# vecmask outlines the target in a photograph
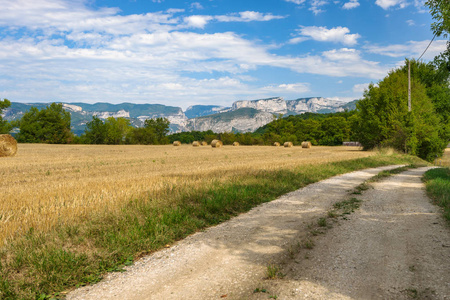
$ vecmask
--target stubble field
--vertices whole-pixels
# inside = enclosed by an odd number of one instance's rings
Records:
[[[20,144],[16,157],[0,159],[0,172],[2,179],[0,183],[0,246],[5,241],[30,230],[45,231],[57,225],[79,222],[96,214],[120,210],[128,201],[136,199],[168,199],[161,194],[176,186],[182,186],[184,190],[193,190],[221,182],[225,182],[246,174],[263,170],[274,170],[291,169],[304,165],[327,163],[370,156],[375,153],[359,151],[356,147],[314,147],[310,149],[261,146],[236,147],[228,146],[217,148],[206,146],[196,148],[188,145],[177,147],[165,145],[160,146],[52,145],[34,144]]]

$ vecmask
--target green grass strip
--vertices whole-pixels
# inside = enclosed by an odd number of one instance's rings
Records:
[[[429,170],[425,173],[423,178],[426,184],[426,188],[429,196],[433,199],[434,203],[442,207],[443,209],[444,218],[450,223],[450,168],[437,168]]]
[[[31,228],[25,236],[9,242],[0,254],[0,299],[40,299],[63,298],[65,290],[91,283],[98,282],[106,272],[120,271],[140,256],[150,253],[207,227],[218,224],[240,213],[245,212],[262,203],[273,200],[282,195],[318,181],[337,175],[357,170],[391,164],[408,164],[420,162],[416,157],[395,155],[391,156],[378,155],[371,157],[325,164],[304,166],[282,171],[258,171],[242,174],[226,182],[219,182],[194,190],[181,186],[169,187],[166,194],[167,199],[136,199],[130,202],[117,214],[106,214],[100,217],[84,220],[70,226],[60,226],[47,233],[36,232]]]

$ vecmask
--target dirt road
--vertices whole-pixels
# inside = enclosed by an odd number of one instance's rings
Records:
[[[142,259],[124,273],[111,273],[102,283],[76,290],[68,295],[68,299],[266,299],[365,299],[450,299],[450,229],[439,215],[438,208],[429,203],[420,180],[425,168],[411,170],[374,184],[374,188],[366,191],[359,197],[363,200],[361,208],[344,220],[337,221],[326,233],[313,238],[314,247],[310,249],[296,247],[310,237],[312,225],[321,217],[326,217],[333,203],[347,199],[350,190],[387,167],[355,172],[336,177],[311,185],[256,208],[227,222],[191,236],[171,247]],[[267,275],[268,265],[280,266],[279,279],[264,279]]]

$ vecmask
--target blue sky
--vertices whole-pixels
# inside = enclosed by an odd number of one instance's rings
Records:
[[[64,102],[157,103],[185,108],[197,104],[212,104],[230,106],[235,100],[249,100],[280,96],[288,100],[300,98],[318,96],[345,101],[361,98],[364,90],[371,82],[375,83],[385,77],[390,70],[403,64],[405,58],[418,58],[433,36],[430,27],[432,20],[423,0],[199,0],[195,1],[151,0],[0,0],[0,97],[16,102]],[[437,38],[422,59],[428,61],[445,49],[445,41]]]

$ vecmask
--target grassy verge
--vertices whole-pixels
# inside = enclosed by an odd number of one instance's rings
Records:
[[[317,181],[336,175],[356,170],[390,164],[408,164],[419,162],[418,158],[397,155],[389,156],[380,155],[365,158],[275,171],[264,171],[244,172],[226,181],[218,180],[200,188],[193,189],[188,186],[169,186],[163,198],[135,199],[129,202],[119,213],[99,215],[90,219],[83,219],[69,226],[60,226],[46,233],[37,232],[31,227],[24,236],[13,241],[9,241],[0,254],[0,299],[38,299],[63,298],[65,290],[75,287],[99,281],[106,272],[119,271],[139,257],[157,250],[198,230],[220,223],[261,203],[270,201],[281,195]]]
[[[450,169],[446,168],[438,168],[436,169],[432,169],[426,172],[423,177],[426,184],[427,191],[430,196],[434,201],[434,203],[442,207],[444,216],[450,224]]]

